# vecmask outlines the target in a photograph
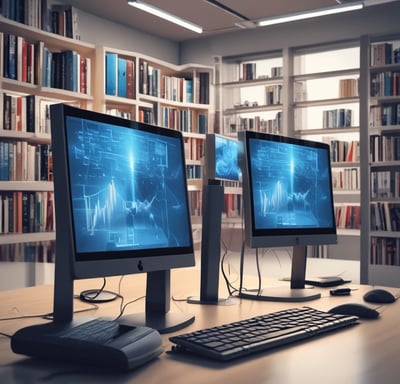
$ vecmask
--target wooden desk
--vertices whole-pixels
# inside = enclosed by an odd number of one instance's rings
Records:
[[[230,363],[219,363],[191,356],[180,356],[163,353],[159,358],[135,371],[119,375],[95,371],[82,367],[33,359],[15,354],[11,351],[8,338],[0,335],[0,383],[38,383],[42,382],[59,383],[137,383],[146,384],[159,383],[188,384],[221,383],[225,384],[240,383],[285,383],[320,383],[381,384],[398,382],[400,337],[400,300],[395,303],[386,305],[380,309],[381,317],[377,320],[362,320],[357,326],[283,348]],[[372,287],[367,286],[349,285],[355,289],[350,297],[330,297],[328,289],[322,291],[322,298],[305,304],[272,303],[241,300],[238,305],[222,306],[188,304],[183,301],[172,302],[171,309],[195,313],[196,321],[180,333],[228,322],[293,306],[307,305],[320,309],[326,310],[342,302],[363,302],[362,295]],[[47,285],[0,292],[0,317],[46,313],[52,311],[53,286]],[[199,271],[193,268],[172,271],[172,294],[177,300],[199,293]],[[144,276],[137,275],[123,278],[121,292],[128,300],[141,296],[144,292]],[[0,321],[0,332],[11,334],[21,327],[45,321],[38,318]],[[119,310],[119,301],[99,305],[99,309],[88,314],[115,316]],[[86,280],[75,282],[75,293],[85,288],[101,287],[101,280]],[[142,300],[127,308],[126,314],[143,310],[144,301]],[[108,279],[107,289],[118,290],[118,278]],[[165,350],[170,351],[169,335],[163,335]],[[89,305],[76,300],[76,309],[88,308]],[[390,289],[395,294],[399,294],[399,289]]]

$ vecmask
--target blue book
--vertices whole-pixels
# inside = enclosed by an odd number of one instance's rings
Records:
[[[107,52],[105,56],[106,64],[106,85],[105,83],[106,90],[105,90],[107,95],[111,95],[116,96],[117,94],[117,79],[118,75],[117,66],[117,61],[118,57],[116,53],[113,53]]]
[[[191,79],[187,79],[185,80],[186,88],[186,100],[183,100],[190,103],[194,102],[193,101],[193,82]]]
[[[207,132],[208,129],[207,124],[207,116],[203,114],[199,114],[198,119],[198,132],[202,134],[208,133]]]
[[[127,95],[127,73],[126,69],[127,67],[126,63],[126,59],[120,58],[118,58],[118,83],[117,92],[118,96],[122,97],[126,97]]]

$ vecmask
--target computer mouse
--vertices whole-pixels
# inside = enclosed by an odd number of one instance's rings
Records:
[[[375,319],[379,317],[379,312],[374,309],[367,306],[363,304],[357,303],[344,303],[346,304],[341,304],[330,309],[329,312],[338,314],[356,316],[363,319]]]
[[[363,297],[365,301],[373,303],[392,303],[396,301],[396,297],[390,292],[384,289],[380,289],[376,288],[369,291],[365,293],[364,297]]]

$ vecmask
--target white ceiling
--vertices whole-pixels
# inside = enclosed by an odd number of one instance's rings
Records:
[[[200,35],[160,19],[128,5],[127,0],[68,0],[69,3],[86,12],[121,24],[177,42],[200,37],[205,37],[217,34],[236,31],[240,29],[236,24],[247,19],[253,21],[263,18],[307,10],[337,5],[338,2],[347,3],[357,0],[217,0],[223,5],[235,11],[244,17],[235,16],[211,4],[206,0],[145,0],[146,2],[203,27],[204,32]],[[389,0],[366,0],[375,3],[384,3]]]

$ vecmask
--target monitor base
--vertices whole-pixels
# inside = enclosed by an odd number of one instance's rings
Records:
[[[163,313],[155,311],[150,311],[141,313],[125,315],[118,320],[121,324],[137,326],[144,326],[152,328],[157,330],[161,334],[169,333],[177,331],[182,329],[193,323],[195,319],[195,316],[191,314],[180,312],[171,312]]]
[[[240,304],[238,298],[233,297],[223,298],[219,298],[216,300],[203,300],[198,296],[191,296],[187,298],[187,302],[191,304],[197,304],[214,305],[218,305],[227,306]]]
[[[93,303],[103,303],[112,301],[118,298],[119,296],[117,293],[105,290],[93,289],[87,289],[89,290],[82,291],[79,296],[79,298],[83,301]]]
[[[243,291],[238,294],[240,298],[256,300],[263,301],[286,302],[303,302],[315,300],[320,298],[321,296],[320,292],[316,292],[312,289],[304,288],[303,289],[283,287],[276,287],[272,288],[262,289],[260,293],[258,290],[246,290],[244,293]]]

